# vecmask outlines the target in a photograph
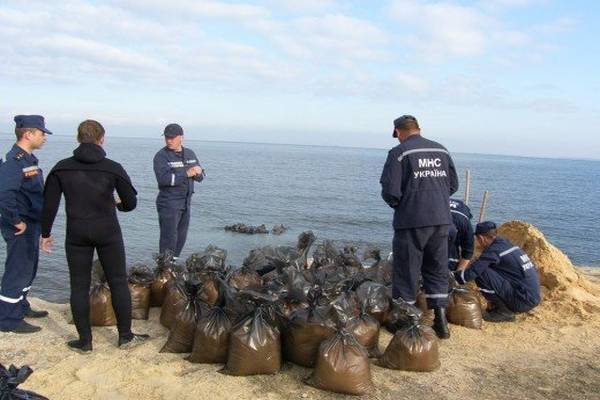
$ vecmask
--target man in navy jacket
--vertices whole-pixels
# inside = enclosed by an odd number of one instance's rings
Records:
[[[382,188],[382,196],[388,205],[394,209],[393,225],[394,229],[393,250],[394,271],[393,278],[393,298],[400,298],[409,303],[415,303],[421,275],[428,306],[435,314],[434,329],[440,338],[449,338],[445,309],[448,303],[448,234],[452,220],[450,215],[449,198],[458,188],[458,180],[453,161],[449,153],[442,145],[421,136],[418,122],[413,116],[405,115],[395,120],[393,136],[401,142],[389,152],[380,181]]]
[[[159,250],[161,254],[167,251],[171,252],[175,258],[179,257],[186,241],[190,218],[191,199],[194,192],[194,183],[202,181],[205,175],[204,171],[200,166],[198,159],[193,151],[182,146],[184,133],[182,127],[177,124],[170,124],[165,127],[164,134],[166,146],[157,152],[154,158],[153,164],[159,191],[156,202],[159,217],[160,235]]]
[[[478,244],[483,250],[481,256],[467,268],[454,272],[457,282],[461,284],[474,280],[481,292],[488,302],[488,310],[484,315],[485,320],[491,322],[509,322],[515,320],[514,312],[528,312],[541,302],[539,274],[537,268],[524,251],[507,240],[498,236],[495,223],[487,221],[477,225],[475,233]]]

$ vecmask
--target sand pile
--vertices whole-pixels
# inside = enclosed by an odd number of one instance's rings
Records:
[[[541,231],[532,225],[521,221],[511,221],[502,225],[499,229],[499,234],[520,247],[527,253],[539,269],[543,295],[542,304],[534,314],[542,313],[544,318],[552,317],[549,314],[562,318],[568,317],[570,312],[582,317],[589,317],[595,312],[600,311],[600,285],[592,282],[576,269],[567,256],[548,241]]]

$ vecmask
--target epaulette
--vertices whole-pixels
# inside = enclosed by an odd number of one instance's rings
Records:
[[[14,158],[17,160],[19,160],[23,158],[27,153],[24,151],[22,151],[15,154]]]

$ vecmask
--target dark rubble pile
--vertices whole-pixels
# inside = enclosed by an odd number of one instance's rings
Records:
[[[269,231],[264,223],[258,226],[254,226],[248,225],[241,223],[230,225],[224,226],[224,230],[235,233],[248,234],[267,234],[280,235],[286,232],[289,228],[282,224],[278,224],[274,225],[270,231]]]
[[[378,365],[388,368],[415,371],[431,371],[439,367],[438,342],[431,329],[423,322],[421,310],[404,302],[391,299],[391,263],[381,256],[378,249],[339,245],[329,240],[314,246],[311,263],[308,256],[316,240],[312,231],[299,235],[297,246],[265,247],[252,250],[238,269],[226,266],[226,251],[212,246],[191,256],[182,267],[168,257],[157,257],[156,285],[150,285],[152,304],[162,303],[160,322],[171,331],[161,352],[186,353],[188,362],[224,364],[221,373],[239,376],[279,373],[285,361],[314,369],[304,382],[320,389],[347,394],[362,395],[373,389],[369,358],[377,358]],[[379,349],[378,342],[381,325],[396,334],[387,349]],[[470,309],[472,302],[462,291],[455,302],[462,305],[458,313],[464,324],[464,310]]]

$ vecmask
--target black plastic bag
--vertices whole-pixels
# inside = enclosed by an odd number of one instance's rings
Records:
[[[167,251],[164,253],[159,255],[155,255],[154,258],[156,265],[154,273],[154,280],[151,286],[151,295],[150,299],[151,307],[158,307],[162,306],[166,295],[166,283],[175,277],[176,272],[182,272],[182,267],[175,264],[172,251]]]
[[[366,312],[375,318],[381,323],[385,322],[386,316],[390,308],[390,297],[389,297],[385,286],[379,283],[370,281],[365,281],[358,287],[356,291],[359,301]]]
[[[227,363],[222,372],[230,375],[243,376],[262,374],[276,374],[281,369],[282,361],[280,332],[270,310],[264,305],[260,305],[256,310],[233,327],[230,338]]]
[[[151,286],[154,281],[154,273],[149,267],[140,264],[136,264],[129,269],[128,274],[129,290],[130,290],[132,306],[132,319],[139,320],[147,320],[149,315],[151,291]]]
[[[181,274],[180,276],[179,274],[165,284],[165,298],[162,307],[160,317],[160,323],[167,328],[171,328],[176,318],[183,310],[185,308],[187,299],[185,285],[185,275]]]
[[[33,371],[30,367],[26,366],[19,368],[12,365],[7,369],[0,363],[0,400],[48,400],[48,398],[26,390],[18,389],[18,386],[26,381]]]
[[[472,329],[481,329],[483,325],[482,308],[477,294],[465,288],[455,288],[449,296],[449,304],[447,310],[448,321],[454,324],[463,326]]]
[[[113,326],[117,324],[116,318],[112,304],[112,299],[111,292],[106,280],[102,266],[98,260],[93,262],[92,277],[92,284],[90,292],[90,326]]]
[[[247,289],[260,289],[262,286],[262,278],[258,273],[247,266],[235,270],[231,272],[228,278],[228,282],[231,287],[238,290]]]
[[[217,306],[212,308],[209,312],[199,318],[195,331],[192,354],[186,359],[193,363],[219,363],[223,364],[227,362],[227,358],[229,345],[229,339],[232,327],[231,321],[221,306]]]
[[[225,263],[227,255],[227,251],[212,245],[209,245],[204,251],[192,254],[186,261],[186,266],[189,272],[211,271],[224,272],[225,270]]]
[[[412,326],[397,331],[385,351],[382,357],[378,360],[378,365],[385,368],[419,372],[429,372],[435,370],[440,367],[438,338],[430,326],[422,325],[419,321],[415,320]]]
[[[354,395],[364,395],[373,390],[370,366],[367,353],[364,348],[351,333],[341,329],[337,334],[321,343],[319,350],[315,368],[312,374],[305,382],[317,388],[338,393]]]
[[[318,293],[311,294],[309,308],[299,309],[293,312],[289,318],[289,322],[283,332],[283,353],[285,359],[299,365],[306,367],[313,367],[317,358],[319,347],[323,340],[328,339],[336,333],[335,324],[330,315],[328,306],[318,306]]]
[[[197,282],[185,282],[186,302],[184,308],[176,317],[174,321],[167,341],[160,351],[162,353],[188,353],[192,351],[194,341],[194,337],[198,316],[197,311],[199,308],[196,298],[201,283]]]

